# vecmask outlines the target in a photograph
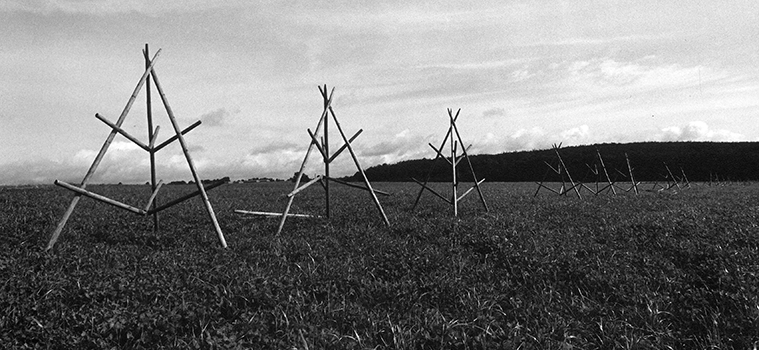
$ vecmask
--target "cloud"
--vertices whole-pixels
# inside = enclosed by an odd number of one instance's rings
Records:
[[[58,12],[70,14],[110,15],[128,13],[141,13],[146,15],[170,12],[193,12],[233,5],[237,3],[241,4],[245,2],[226,2],[222,4],[218,2],[201,0],[167,1],[156,2],[147,0],[17,0],[11,0],[0,3],[0,11],[17,11],[46,14]]]
[[[672,126],[662,129],[662,133],[658,138],[663,141],[738,141],[747,139],[744,135],[724,129],[711,129],[705,122],[699,121],[693,121],[684,126]]]
[[[588,125],[583,125],[578,127],[573,128],[560,132],[559,135],[563,143],[570,145],[582,144],[583,142],[587,142],[591,141],[591,137]]]
[[[471,153],[486,153],[493,154],[514,151],[521,151],[541,149],[549,149],[551,145],[560,143],[564,146],[571,146],[584,145],[609,141],[602,137],[593,133],[588,125],[583,125],[556,132],[549,132],[542,128],[538,127],[520,129],[504,137],[500,137],[492,132],[486,134],[475,141]]]
[[[219,126],[223,125],[227,117],[231,115],[227,109],[222,107],[212,111],[202,114],[200,118],[204,125],[211,126]]]
[[[392,163],[404,160],[423,157],[428,154],[435,152],[429,148],[426,144],[432,140],[431,136],[423,136],[412,133],[409,129],[405,129],[398,133],[391,139],[374,144],[374,145],[357,150],[357,152],[364,161],[368,163],[375,164]]]
[[[505,149],[509,151],[526,150],[548,148],[552,142],[549,139],[545,130],[539,127],[535,127],[528,129],[519,129],[507,138],[504,143]]]
[[[281,152],[293,152],[301,149],[305,153],[308,146],[305,144],[303,145],[285,141],[274,141],[256,147],[251,149],[248,153],[250,155],[254,155],[267,154]]]
[[[0,164],[0,184],[5,185],[36,184],[50,184],[57,179],[74,184],[79,184],[95,159],[99,150],[87,149],[80,149],[72,156],[62,161],[49,159],[26,160]],[[132,143],[127,141],[115,141],[111,145],[91,178],[89,183],[144,183],[150,179],[150,166],[148,153]],[[177,180],[191,180],[192,176],[185,155],[178,149],[164,149],[156,157],[156,172],[158,179],[162,179],[166,182]],[[217,160],[210,156],[200,156],[198,148],[193,155],[193,159],[200,176],[204,179],[223,176],[228,170],[229,164],[222,160]]]
[[[505,108],[495,107],[484,111],[482,115],[484,116],[482,117],[500,117],[505,115]]]

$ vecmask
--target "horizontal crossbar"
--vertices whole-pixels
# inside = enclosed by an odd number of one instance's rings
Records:
[[[359,129],[349,140],[348,143],[344,144],[328,159],[327,163],[331,163],[336,157],[348,147],[348,144],[353,142],[363,131],[363,129]]]
[[[412,177],[411,179],[421,186],[425,189],[429,191],[436,196],[450,204],[453,204],[452,200],[443,196],[429,187],[425,184]]]
[[[200,189],[190,193],[184,196],[178,198],[148,211],[147,214],[151,214],[156,213],[169,208],[186,200],[196,196],[200,194]],[[218,181],[207,186],[204,186],[204,190],[208,191],[222,185],[227,183],[226,179],[221,181]],[[201,182],[200,186],[203,186]]]
[[[115,131],[122,135],[146,151],[150,152],[150,148],[146,145],[130,134],[119,126],[109,121],[104,117],[97,113],[96,112],[95,117],[110,127]]]
[[[233,211],[238,214],[251,215],[263,216],[272,217],[281,217],[282,213],[265,212],[255,211],[237,210]],[[322,218],[319,216],[304,214],[287,214],[287,217],[291,217],[312,218]]]
[[[173,136],[154,148],[152,152],[157,152],[168,145],[179,138],[175,135]],[[181,131],[181,135],[184,135],[201,124],[201,121],[199,120],[189,126],[183,130]]]
[[[485,179],[483,178],[470,188],[456,200],[458,201],[456,202],[460,201],[473,190],[485,181]]]
[[[366,187],[347,182],[333,178],[329,177],[328,180],[331,181],[347,186],[364,190],[368,191],[370,190]],[[375,193],[387,196],[390,196],[390,193],[389,193],[375,189],[372,189]]]
[[[137,214],[144,215],[146,214],[146,211],[142,210],[115,200],[109,198],[93,192],[81,188],[59,180],[55,180],[54,184],[80,194],[105,203],[114,206]]]
[[[291,197],[305,189],[318,181],[320,181],[322,177],[323,176],[319,175],[315,177],[315,178],[304,184],[300,187],[294,190],[288,194],[287,195],[288,198]]]

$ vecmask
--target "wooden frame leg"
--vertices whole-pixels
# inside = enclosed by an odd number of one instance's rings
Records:
[[[156,88],[160,96],[165,108],[170,121],[173,127],[186,159],[194,180],[197,186],[207,212],[212,222],[214,228],[217,234],[220,245],[224,248],[227,248],[227,244],[214,212],[202,183],[202,181],[198,175],[193,161],[189,153],[188,148],[176,119],[163,91],[156,73],[151,67],[150,71]],[[147,56],[147,51],[143,53]]]

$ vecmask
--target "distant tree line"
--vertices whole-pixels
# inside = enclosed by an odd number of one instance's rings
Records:
[[[636,181],[654,181],[663,180],[667,174],[665,162],[675,177],[681,178],[683,171],[690,181],[728,180],[735,181],[759,180],[759,142],[644,142],[622,144],[613,143],[561,148],[559,152],[572,177],[577,181],[594,182],[596,177],[592,169],[597,169],[602,177],[604,171],[600,166],[596,149],[600,152],[610,177],[617,181],[628,181],[625,152],[629,157]],[[484,178],[491,181],[515,182],[560,180],[560,176],[551,171],[546,162],[556,169],[559,162],[554,149],[503,153],[492,155],[475,155],[469,157],[478,179]],[[410,181],[411,176],[422,181],[431,169],[430,181],[451,181],[451,166],[444,160],[425,159],[407,160],[394,164],[384,164],[366,169],[367,178],[372,181]],[[458,174],[460,181],[473,181],[466,162],[462,158]],[[347,178],[352,181],[360,181],[360,173]]]
[[[229,184],[230,180],[229,176],[217,179],[203,179],[202,178],[201,183],[206,184],[210,184],[220,182],[225,182]],[[170,185],[194,184],[195,182],[191,180],[189,181],[178,180],[176,181],[169,182],[169,186]]]

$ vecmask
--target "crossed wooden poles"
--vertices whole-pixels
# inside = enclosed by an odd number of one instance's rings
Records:
[[[389,221],[378,199],[376,194],[389,195],[385,192],[373,189],[363,169],[360,164],[351,144],[364,130],[360,129],[348,140],[331,106],[334,94],[334,86],[328,94],[327,86],[318,86],[324,102],[324,108],[314,132],[307,128],[310,139],[310,143],[296,177],[293,191],[287,194],[288,202],[283,214],[275,213],[239,210],[235,210],[236,213],[267,216],[282,216],[275,235],[280,234],[288,217],[313,217],[309,215],[289,213],[296,194],[317,182],[321,183],[325,191],[325,215],[330,218],[330,196],[329,183],[333,182],[343,185],[368,191],[380,214],[385,224],[389,226]],[[365,187],[330,177],[330,165],[346,148],[349,152],[355,165],[362,177]],[[301,182],[307,162],[311,153],[315,147],[320,154],[325,167],[324,175],[319,175],[301,186]],[[330,115],[344,143],[336,152],[330,155],[329,138],[329,123]]]
[[[580,183],[576,183],[571,176],[559,152],[561,146],[561,142],[559,145],[553,144],[552,148],[555,152],[560,163],[555,167],[545,161],[545,164],[550,168],[547,172],[542,181],[536,183],[538,186],[534,196],[537,196],[539,192],[542,188],[559,195],[564,195],[572,189],[581,200],[582,196],[579,191]],[[547,177],[550,172],[553,172],[559,175],[561,179],[561,187],[557,190],[551,188],[544,184]],[[567,188],[567,180],[571,185],[571,187]]]
[[[75,195],[53,233],[46,249],[50,250],[55,244],[82,195],[140,215],[153,215],[154,229],[158,229],[158,212],[191,198],[200,195],[216,232],[221,246],[227,248],[226,242],[207,195],[206,191],[225,183],[219,182],[212,184],[205,188],[197,172],[183,135],[200,125],[199,121],[186,128],[181,130],[160,84],[154,66],[161,50],[157,51],[151,60],[147,43],[143,52],[146,65],[144,72],[117,121],[113,123],[97,113],[96,117],[112,129],[79,186],[56,180],[55,184],[72,191]],[[128,139],[150,154],[152,193],[144,207],[140,208],[129,205],[90,191],[86,188],[117,133]],[[155,162],[155,153],[178,139],[187,162],[198,190],[159,206],[154,203],[162,184],[162,180],[156,183]],[[148,145],[142,142],[121,127],[143,85],[146,85],[148,130]],[[175,135],[156,146],[157,135],[160,127],[153,128],[151,105],[150,84],[151,76],[175,132]]]
[[[535,182],[538,186],[534,196],[537,196],[539,192],[542,188],[559,195],[565,195],[572,189],[581,200],[580,189],[585,189],[596,195],[605,191],[609,191],[616,195],[618,189],[628,192],[633,190],[637,196],[639,182],[635,181],[627,152],[625,155],[628,172],[631,183],[631,187],[627,188],[623,188],[618,185],[611,178],[608,172],[600,151],[596,149],[598,160],[601,167],[606,184],[601,187],[601,173],[597,166],[593,167],[588,166],[590,170],[596,177],[596,188],[594,189],[581,182],[575,182],[572,177],[563,160],[559,151],[561,147],[561,142],[559,145],[553,144],[552,147],[556,154],[559,161],[558,165],[555,167],[546,162],[549,169],[541,182]],[[548,187],[545,183],[546,179],[551,172],[558,174],[561,179],[561,186],[558,190]],[[618,173],[625,177],[629,176],[617,170]],[[567,181],[571,186],[567,188]]]
[[[615,195],[617,194],[614,184],[609,175],[602,157],[600,151],[596,147],[596,151],[597,157],[599,162],[592,167],[586,164],[591,172],[595,177],[595,189],[590,188],[590,187],[583,183],[582,187],[594,194],[597,195],[605,191],[610,192]],[[606,184],[605,183],[602,188],[601,184],[602,180],[603,182],[601,169],[605,178]],[[597,169],[600,163],[601,170]]]
[[[458,203],[473,190],[476,189],[479,195],[481,201],[486,211],[489,211],[488,207],[479,185],[486,179],[477,180],[473,167],[466,151],[472,146],[465,147],[457,127],[456,122],[462,109],[458,109],[454,117],[451,108],[447,110],[450,124],[447,132],[440,146],[436,147],[430,143],[429,146],[436,152],[436,156],[433,160],[431,167],[428,171],[426,177],[423,182],[413,178],[411,179],[421,186],[420,190],[413,205],[412,210],[416,208],[424,191],[427,190],[442,200],[452,205],[454,216],[458,216]],[[428,186],[434,167],[438,158],[442,158],[451,166],[452,176],[452,193],[449,199]],[[469,168],[475,184],[460,196],[457,195],[458,185],[457,166],[463,157],[468,164]],[[449,142],[450,137],[450,159],[442,154],[443,147]],[[461,145],[461,155],[457,154],[459,145]]]
[[[650,191],[662,191],[671,189],[676,188],[679,190],[685,187],[690,187],[690,183],[687,178],[683,169],[680,167],[682,177],[678,179],[672,172],[669,167],[665,162],[664,166],[667,172],[666,174],[661,176],[664,180],[664,185],[660,184],[658,180],[654,182],[654,183]],[[683,184],[681,187],[681,183]]]

